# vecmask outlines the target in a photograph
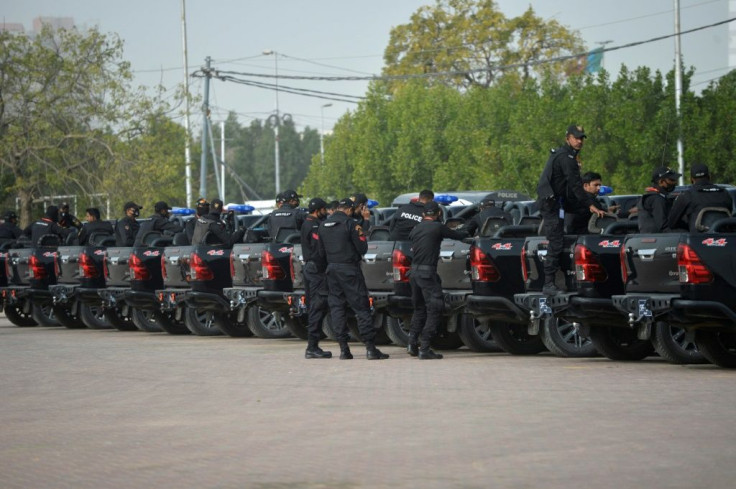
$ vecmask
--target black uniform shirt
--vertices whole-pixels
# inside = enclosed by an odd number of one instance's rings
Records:
[[[317,266],[318,270],[323,271],[326,266],[325,258],[319,255],[319,240],[318,231],[320,223],[320,220],[312,215],[308,215],[301,229],[301,238],[302,254],[304,262],[314,262]]]
[[[539,202],[551,199],[560,200],[565,211],[575,211],[580,208],[587,208],[593,204],[594,198],[584,190],[577,158],[578,152],[567,144],[553,151],[545,166],[537,188]]]
[[[390,239],[396,241],[405,241],[409,240],[409,234],[414,227],[423,219],[424,204],[419,202],[413,202],[400,206],[396,211],[390,226]]]
[[[111,222],[100,220],[95,220],[84,224],[78,235],[79,245],[87,245],[89,238],[92,233],[104,233],[112,236],[114,232]]]
[[[658,233],[667,232],[667,218],[672,205],[672,201],[665,192],[660,192],[658,188],[654,187],[649,187],[639,200],[637,204],[638,209],[638,216],[637,220],[639,232],[644,233]]]
[[[226,223],[220,220],[221,214],[216,211],[200,217],[195,220],[194,228],[191,240],[191,244],[196,246],[202,244],[205,237],[206,233],[210,233],[216,237],[216,241],[228,248],[232,247],[236,243],[241,240],[245,232],[244,228],[233,233],[227,232]]]
[[[325,259],[328,264],[339,263],[358,263],[367,251],[367,238],[356,220],[349,217],[342,211],[336,211],[320,225],[317,234],[319,245],[319,255]]]
[[[5,222],[0,225],[0,239],[17,239],[22,235],[23,231],[15,224],[11,222]]]
[[[115,229],[116,245],[118,247],[132,247],[141,224],[133,218],[127,216],[117,221]]]
[[[297,209],[288,204],[283,204],[281,208],[275,210],[269,215],[268,228],[269,235],[272,241],[275,240],[280,229],[285,228],[300,230],[301,227],[304,220],[304,213],[299,209]]]
[[[696,218],[701,209],[708,207],[723,207],[731,211],[733,207],[733,202],[728,192],[723,188],[708,182],[701,182],[695,184],[689,189],[678,196],[675,200],[669,213],[667,221],[669,228],[676,229],[684,229],[694,232],[698,232],[694,228]]]
[[[50,234],[58,236],[63,241],[71,232],[71,230],[63,228],[57,223],[47,218],[42,218],[29,226],[23,233],[31,236],[31,241],[33,245],[37,245],[40,238],[44,235]]]
[[[425,265],[436,266],[439,258],[441,243],[444,238],[460,240],[468,236],[463,232],[452,230],[443,223],[432,219],[425,219],[411,230],[410,236],[412,247],[413,256],[412,261],[412,266]]]
[[[167,232],[173,235],[182,231],[182,227],[178,224],[157,213],[152,215],[149,221],[145,221],[140,227],[136,235],[134,242],[134,246],[142,246],[142,240],[145,234],[152,231],[157,231],[162,233]]]

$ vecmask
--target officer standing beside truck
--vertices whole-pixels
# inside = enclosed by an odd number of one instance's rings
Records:
[[[407,241],[409,238],[409,234],[414,227],[423,220],[424,205],[434,199],[434,191],[427,189],[420,191],[417,201],[412,201],[399,207],[396,211],[390,225],[390,239],[394,241]]]
[[[325,273],[327,264],[324,258],[320,256],[318,248],[318,231],[320,223],[327,217],[326,202],[320,198],[312,198],[307,206],[309,212],[301,229],[301,237],[302,255],[304,262],[303,271],[308,310],[308,342],[304,357],[308,359],[319,358],[332,358],[332,352],[323,350],[318,346],[321,335],[322,323],[328,312],[328,288]]]
[[[691,179],[692,187],[678,196],[674,202],[668,216],[668,227],[674,230],[678,229],[687,230],[693,233],[701,232],[695,227],[695,222],[700,211],[706,207],[717,208],[725,208],[731,213],[733,209],[733,201],[728,192],[720,186],[711,183],[709,169],[704,163],[694,163],[691,168]]]
[[[566,130],[566,143],[562,147],[552,150],[540,178],[537,189],[538,197],[537,201],[543,221],[541,234],[545,236],[549,242],[544,267],[544,279],[543,294],[555,295],[561,292],[555,284],[555,276],[560,267],[559,262],[563,247],[564,227],[564,212],[576,212],[587,208],[592,213],[601,216],[605,213],[595,206],[591,195],[584,191],[580,174],[579,153],[586,137],[583,126],[571,125]]]
[[[366,347],[366,355],[369,360],[388,359],[389,355],[381,352],[375,345],[376,332],[373,326],[368,293],[360,263],[368,248],[365,233],[356,220],[352,218],[354,203],[350,198],[339,200],[337,211],[320,225],[317,234],[319,255],[325,259],[327,264],[326,273],[329,291],[328,302],[332,323],[341,350],[340,359],[352,359],[353,357],[348,345],[348,336],[346,309],[348,305],[353,309],[357,320],[360,335]]]
[[[300,201],[300,196],[293,190],[287,190],[279,195],[283,201],[282,205],[269,215],[268,228],[270,239],[275,242],[277,238],[284,238],[278,234],[281,229],[292,229],[297,233],[300,229],[304,220],[304,213],[298,208]]]
[[[437,202],[431,201],[424,205],[423,220],[414,227],[410,233],[413,255],[410,276],[410,282],[412,294],[412,303],[414,311],[411,322],[407,351],[412,356],[416,356],[420,359],[442,359],[444,355],[434,352],[430,347],[432,339],[435,335],[444,310],[444,295],[440,278],[437,272],[437,263],[439,259],[441,243],[444,238],[460,240],[468,236],[466,232],[452,230],[440,221],[441,213],[441,208]]]

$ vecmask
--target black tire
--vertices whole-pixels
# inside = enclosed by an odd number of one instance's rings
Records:
[[[332,326],[331,317],[329,313],[325,317],[322,324],[322,331],[323,337],[329,340],[333,341],[337,341],[337,337],[333,327]],[[349,340],[350,342],[357,341],[357,340],[353,335],[350,327],[348,327]],[[350,319],[348,319],[348,326],[350,325]]]
[[[453,350],[461,348],[464,344],[457,331],[450,332],[446,331],[439,331],[431,341],[431,345],[434,349],[443,350]]]
[[[69,329],[81,329],[86,328],[86,326],[79,315],[72,314],[71,306],[65,305],[57,305],[53,307],[55,317],[59,322],[60,324]]]
[[[154,312],[150,310],[145,310],[137,308],[131,308],[131,314],[132,320],[135,325],[140,331],[149,332],[164,332],[154,314]]]
[[[540,328],[540,335],[544,344],[550,352],[559,357],[568,358],[580,358],[597,356],[598,352],[590,339],[579,335],[579,323],[569,322],[559,318],[555,318],[550,320],[544,321]]]
[[[480,321],[469,314],[462,314],[459,319],[458,324],[458,333],[464,345],[472,351],[488,353],[495,352],[501,352],[502,350],[494,340],[490,328],[489,321]]]
[[[138,331],[138,329],[132,321],[131,311],[132,312],[131,308],[125,308],[125,311],[119,307],[112,309],[105,309],[105,316],[112,326],[120,331]]]
[[[187,328],[194,334],[198,336],[215,336],[222,335],[223,331],[216,324],[215,317],[221,314],[210,311],[200,311],[191,307],[187,307],[185,311],[185,323]]]
[[[31,313],[33,318],[40,326],[51,327],[61,326],[61,324],[55,315],[53,306],[50,304],[42,304],[44,305],[33,304]],[[83,325],[78,327],[84,327]]]
[[[225,334],[231,337],[252,337],[253,333],[249,327],[247,321],[237,322],[236,313],[232,313],[228,314],[219,314],[214,317],[215,325]]]
[[[39,325],[33,318],[31,313],[23,313],[23,304],[16,303],[11,305],[7,303],[4,307],[4,313],[8,320],[17,327],[31,327]]]
[[[387,345],[392,343],[386,332],[385,320],[386,315],[377,311],[373,316],[373,326],[376,331],[376,334],[374,338],[374,345]],[[350,316],[347,321],[348,328],[350,332],[350,337],[351,341],[363,341],[360,335],[356,318]]]
[[[635,331],[629,328],[621,327],[600,326],[598,327],[591,327],[590,334],[590,338],[598,352],[609,359],[619,361],[639,361],[651,355],[654,351],[651,341],[638,339]]]
[[[156,311],[154,314],[158,325],[167,333],[173,335],[186,335],[191,334],[191,332],[185,323],[185,319],[176,319],[175,312],[166,312]]]
[[[247,321],[250,328],[254,335],[261,338],[271,339],[286,338],[292,335],[279,315],[270,312],[257,305],[252,305],[247,312]]]
[[[533,355],[546,351],[543,341],[539,335],[528,335],[526,324],[517,324],[505,322],[491,322],[490,327],[492,336],[498,345],[506,352],[515,355]]]
[[[659,355],[664,359],[673,364],[700,364],[709,362],[701,352],[700,353],[695,342],[695,331],[687,331],[681,328],[674,327],[664,321],[659,321],[654,326],[652,332],[652,344]]]
[[[410,317],[400,317],[400,318],[388,316],[387,315],[385,323],[385,328],[388,338],[396,345],[400,347],[405,347],[408,345],[409,331],[411,319]]]
[[[703,329],[696,332],[695,339],[699,352],[709,361],[715,365],[725,368],[736,368],[736,333],[733,331],[723,331]]]
[[[79,304],[80,310],[80,318],[83,324],[87,326],[90,329],[110,329],[114,327],[107,318],[104,310],[101,305],[95,304],[95,305],[84,303]]]
[[[283,317],[283,320],[286,327],[294,337],[303,340],[308,340],[308,334],[306,317]]]

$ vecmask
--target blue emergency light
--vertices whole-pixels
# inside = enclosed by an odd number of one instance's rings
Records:
[[[368,198],[366,205],[367,209],[371,209],[378,206],[379,204],[379,202],[375,200],[369,199]]]
[[[191,215],[195,214],[195,210],[190,208],[174,207],[173,206],[170,213],[173,215],[177,215],[184,216]]]
[[[228,204],[223,208],[228,211],[232,211],[242,213],[247,213],[251,212],[256,209],[253,206],[245,204]]]
[[[458,200],[458,197],[453,195],[443,194],[441,194],[434,197],[434,201],[435,201],[441,204],[448,205]]]
[[[613,188],[609,186],[605,186],[603,184],[600,188],[598,195],[601,196],[607,195],[613,193]]]

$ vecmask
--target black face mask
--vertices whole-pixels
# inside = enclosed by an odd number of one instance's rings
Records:
[[[664,192],[669,193],[670,193],[675,190],[676,186],[676,184],[672,184],[670,185],[665,185],[663,188]]]
[[[133,213],[133,217],[135,218],[139,217],[140,213],[138,209],[135,209]]]

